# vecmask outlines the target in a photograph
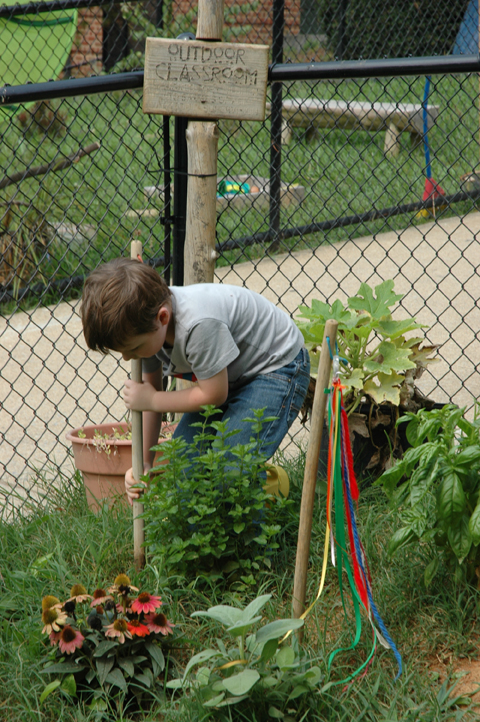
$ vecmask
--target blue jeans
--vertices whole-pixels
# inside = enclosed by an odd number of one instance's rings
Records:
[[[231,445],[248,444],[252,435],[252,425],[243,419],[253,416],[252,410],[264,408],[264,417],[276,416],[276,419],[265,424],[260,435],[260,451],[267,459],[273,456],[298,414],[305,398],[310,380],[310,362],[307,349],[302,348],[295,359],[289,364],[271,373],[258,375],[253,380],[234,390],[230,391],[226,401],[220,408],[223,414],[215,415],[214,420],[227,421],[227,431],[238,430],[236,434],[226,439]],[[206,421],[199,412],[184,414],[175,431],[174,437],[182,436],[189,443],[193,442],[194,436],[200,432],[199,427],[192,427],[192,423]]]

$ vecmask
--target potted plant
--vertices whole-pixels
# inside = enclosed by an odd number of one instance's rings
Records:
[[[72,444],[75,466],[82,474],[89,506],[94,510],[99,508],[100,499],[121,498],[126,500],[124,483],[126,471],[132,466],[132,453],[131,426],[129,422],[108,422],[103,424],[83,426],[68,432],[66,438]],[[159,444],[166,439],[171,437],[175,427],[165,422],[162,427]]]
[[[355,466],[358,474],[362,466],[373,474],[381,473],[391,455],[400,456],[407,441],[397,433],[396,420],[400,414],[434,406],[434,402],[423,395],[415,384],[427,366],[436,360],[430,357],[438,347],[423,344],[423,338],[411,334],[424,326],[411,317],[396,320],[392,316],[392,308],[403,296],[394,292],[394,281],[387,280],[372,289],[367,283],[361,283],[357,294],[349,298],[346,306],[338,299],[332,305],[313,299],[311,307],[300,306],[298,323],[311,357],[312,379],[304,410],[304,421],[311,407],[326,320],[333,319],[338,321],[337,342],[341,365],[340,377],[344,388],[344,399],[354,443]]]

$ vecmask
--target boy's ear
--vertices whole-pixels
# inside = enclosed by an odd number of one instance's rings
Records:
[[[157,319],[160,323],[162,325],[168,325],[171,316],[171,312],[168,306],[161,306],[157,314]]]

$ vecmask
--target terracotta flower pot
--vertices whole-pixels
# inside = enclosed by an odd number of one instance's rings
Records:
[[[72,443],[75,465],[82,473],[86,491],[88,504],[91,509],[98,509],[102,499],[120,498],[126,502],[125,485],[125,472],[132,467],[132,444],[131,439],[113,437],[116,430],[121,437],[129,431],[125,423],[113,422],[81,427],[68,432],[66,438]],[[176,426],[165,424],[162,428],[162,436],[159,443],[166,440],[173,432]],[[95,431],[101,436],[95,438]]]

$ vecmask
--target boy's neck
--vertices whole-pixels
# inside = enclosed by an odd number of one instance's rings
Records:
[[[165,338],[165,342],[167,346],[173,347],[175,339],[175,325],[173,307],[172,309]]]

